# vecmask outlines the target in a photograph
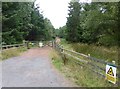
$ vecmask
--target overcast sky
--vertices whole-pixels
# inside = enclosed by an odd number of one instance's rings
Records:
[[[68,3],[72,0],[36,0],[36,4],[38,4],[43,12],[44,17],[48,18],[48,20],[49,18],[51,22],[55,28],[58,28],[64,26],[66,24],[67,18],[66,19],[68,12]],[[85,0],[79,0],[82,1],[87,1]]]

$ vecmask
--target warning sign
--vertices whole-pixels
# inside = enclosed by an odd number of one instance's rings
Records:
[[[112,67],[110,67],[107,73],[108,74],[112,76],[114,76],[113,70]]]
[[[108,64],[106,66],[106,79],[111,82],[115,84],[116,82],[116,67]]]

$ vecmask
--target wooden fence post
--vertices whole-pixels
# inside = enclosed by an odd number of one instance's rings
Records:
[[[55,48],[55,43],[53,39],[52,43],[52,47]]]
[[[64,53],[63,55],[63,62],[65,66],[67,62],[68,61]]]
[[[29,41],[27,41],[27,49],[30,49],[29,45]]]

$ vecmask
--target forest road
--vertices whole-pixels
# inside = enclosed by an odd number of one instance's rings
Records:
[[[45,47],[41,48],[36,48],[30,49],[22,54],[21,56],[11,58],[2,62],[2,87],[74,87],[77,85],[75,85],[68,80],[60,73],[56,70],[52,64],[50,59],[49,54],[52,49],[53,48],[48,47]]]

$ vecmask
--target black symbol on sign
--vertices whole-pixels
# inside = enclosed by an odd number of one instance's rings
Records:
[[[114,76],[114,74],[111,66],[107,73],[108,74]]]

